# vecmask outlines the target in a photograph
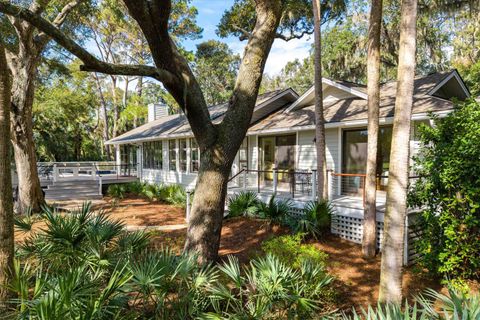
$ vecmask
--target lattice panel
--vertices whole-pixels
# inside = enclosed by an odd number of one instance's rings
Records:
[[[344,239],[357,243],[362,243],[362,238],[363,226],[362,219],[358,218],[339,215],[333,215],[332,217],[331,232],[339,236]]]

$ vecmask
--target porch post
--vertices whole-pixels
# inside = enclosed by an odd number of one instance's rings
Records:
[[[275,195],[277,192],[277,187],[278,181],[277,170],[275,167],[273,170],[273,194]]]
[[[409,232],[409,218],[408,211],[405,217],[405,222],[404,241],[404,252],[403,265],[406,266],[408,265],[409,261],[409,250],[408,246]]]
[[[312,200],[315,201],[316,201],[317,197],[317,179],[316,170],[312,170]]]
[[[333,170],[327,170],[327,174],[328,190],[328,200],[330,200],[330,202],[333,198]]]
[[[242,169],[243,171],[243,190],[246,191],[247,187],[247,173],[246,169]]]
[[[54,182],[58,181],[59,175],[57,164],[55,163],[53,166],[53,180]]]

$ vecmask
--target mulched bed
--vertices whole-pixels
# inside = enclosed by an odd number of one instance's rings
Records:
[[[137,226],[152,226],[175,225],[179,225],[186,224],[185,217],[185,209],[178,207],[158,202],[153,202],[146,199],[132,197],[115,201],[115,200],[105,197],[106,203],[95,208],[107,211],[112,219],[122,220],[126,225]]]
[[[362,257],[361,246],[333,236],[329,236],[320,242],[312,242],[317,248],[329,254],[328,265],[328,272],[336,277],[335,286],[339,295],[337,308],[348,312],[353,306],[366,307],[370,304],[375,306],[378,296],[380,273],[380,256],[367,260]],[[112,218],[124,221],[127,225],[144,226],[179,225],[177,230],[157,231],[152,232],[152,245],[156,248],[167,246],[179,254],[182,250],[187,229],[180,225],[185,225],[185,213],[184,209],[173,206],[138,198],[128,198],[118,201],[108,199],[99,207],[110,212]],[[219,254],[222,260],[229,255],[234,255],[243,263],[248,263],[251,258],[261,253],[261,245],[263,241],[272,237],[288,233],[287,229],[268,223],[262,220],[239,217],[225,220],[223,224]],[[427,277],[425,272],[419,271],[414,268],[407,268],[404,273],[403,284],[404,296],[411,300],[417,294],[428,288],[445,291],[437,280]],[[22,236],[17,234],[17,241],[21,241]],[[478,288],[478,284],[473,284],[474,288]]]

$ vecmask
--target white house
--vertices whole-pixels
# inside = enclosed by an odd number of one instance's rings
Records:
[[[250,127],[232,168],[231,192],[243,188],[254,189],[267,196],[273,193],[286,197],[292,197],[300,201],[313,199],[315,187],[315,175],[311,173],[316,167],[316,156],[314,122],[314,92],[313,87],[300,96],[291,89],[273,91],[258,97]],[[329,172],[329,191],[338,212],[353,219],[353,223],[360,223],[363,216],[362,194],[367,152],[367,95],[365,86],[348,82],[323,79],[323,91],[326,126],[327,168]],[[169,115],[165,105],[150,105],[148,123],[107,142],[117,147],[117,163],[122,164],[137,164],[139,177],[143,181],[158,183],[177,183],[194,189],[199,163],[200,154],[186,118],[183,114]],[[453,99],[465,100],[470,94],[465,84],[456,70],[416,77],[415,82],[411,137],[411,156],[416,153],[418,127],[420,123],[429,124],[431,113],[443,116],[454,109]],[[377,219],[380,224],[383,220],[384,192],[388,178],[390,150],[393,119],[396,90],[396,82],[392,81],[381,85],[380,120],[381,124],[378,161],[378,176],[379,202]],[[211,118],[215,122],[220,122],[228,104],[222,104],[210,107]],[[359,236],[343,234],[351,240],[362,240]]]

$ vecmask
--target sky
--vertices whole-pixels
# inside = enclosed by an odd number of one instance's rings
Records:
[[[192,41],[193,40],[183,41],[186,49],[194,51],[197,44],[207,40],[214,39],[227,43],[234,52],[242,55],[247,41],[242,42],[237,38],[233,37],[225,38],[219,38],[215,32],[217,25],[220,21],[224,11],[230,8],[234,1],[232,0],[193,0],[191,4],[198,9],[197,24],[203,28],[203,33],[202,38]],[[270,75],[278,74],[287,62],[291,61],[297,58],[301,60],[308,56],[311,45],[313,42],[313,37],[308,36],[301,39],[295,39],[288,42],[278,39],[274,43],[266,64],[265,72]]]

